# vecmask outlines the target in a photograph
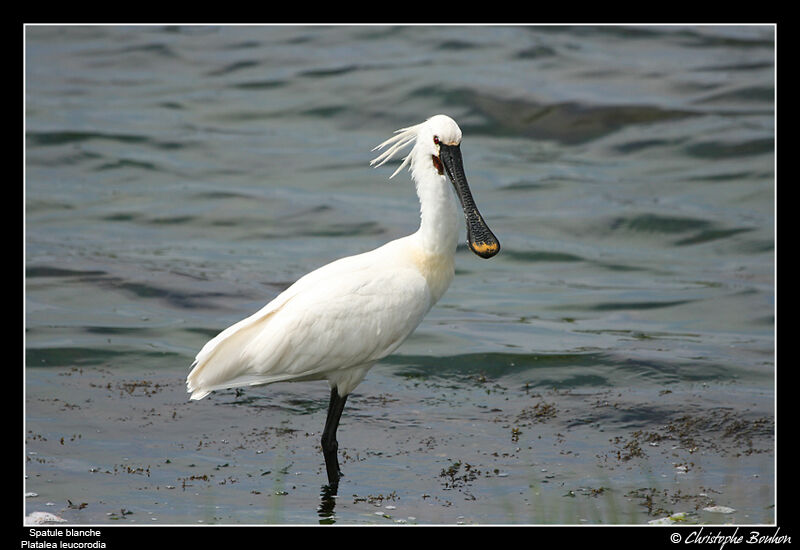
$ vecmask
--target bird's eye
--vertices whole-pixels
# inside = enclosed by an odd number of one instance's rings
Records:
[[[438,136],[433,136],[433,140],[436,145],[440,144],[439,143],[439,139]]]

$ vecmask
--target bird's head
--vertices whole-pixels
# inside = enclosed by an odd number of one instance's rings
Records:
[[[397,130],[394,136],[377,146],[373,150],[389,147],[369,164],[379,166],[393,157],[407,145],[416,142],[412,150],[389,178],[393,177],[412,161],[423,162],[442,176],[446,173],[454,188],[461,204],[466,219],[468,245],[473,252],[482,258],[489,258],[497,254],[501,248],[499,242],[483,220],[476,206],[465,176],[460,147],[462,136],[460,128],[452,118],[442,114],[436,115],[417,125]],[[429,157],[430,163],[425,162]]]

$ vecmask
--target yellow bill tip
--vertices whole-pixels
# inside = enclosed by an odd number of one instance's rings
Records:
[[[470,247],[474,253],[484,258],[489,258],[495,255],[499,252],[500,248],[499,243],[495,242],[470,242]]]

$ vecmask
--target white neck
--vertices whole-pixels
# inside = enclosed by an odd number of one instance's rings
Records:
[[[446,177],[438,174],[435,169],[431,160],[424,158],[417,162],[412,161],[412,176],[416,184],[417,193],[420,201],[421,221],[417,235],[425,253],[432,255],[454,257],[458,240],[459,228],[459,212],[456,198],[449,182]]]

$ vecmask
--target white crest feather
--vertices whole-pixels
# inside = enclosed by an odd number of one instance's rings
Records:
[[[389,146],[389,148],[370,162],[370,165],[377,167],[382,165],[395,156],[401,150],[416,140],[419,127],[421,124],[401,129],[395,131],[395,135],[372,149],[372,151],[379,150]],[[389,179],[391,179],[405,167],[407,166],[410,160],[410,154],[404,157],[402,164],[393,172]]]

